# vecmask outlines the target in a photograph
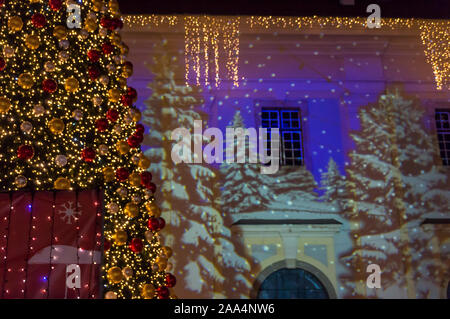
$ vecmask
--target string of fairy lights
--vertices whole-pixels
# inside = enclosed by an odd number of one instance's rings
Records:
[[[119,31],[123,26],[117,0],[64,1],[60,0],[36,1],[9,0],[0,2],[0,141],[0,191],[27,190],[31,191],[46,190],[71,191],[93,188],[104,188],[106,210],[104,217],[104,252],[103,273],[105,298],[164,298],[175,297],[169,289],[175,285],[175,276],[165,272],[171,252],[170,248],[161,246],[158,232],[166,225],[153,196],[156,189],[149,171],[150,162],[140,150],[145,126],[139,123],[142,114],[134,105],[137,99],[137,91],[127,85],[127,80],[133,73],[133,65],[125,59],[129,49],[122,41]],[[69,27],[68,8],[75,5],[81,11],[79,27]]]
[[[231,81],[235,87],[239,86],[239,43],[240,29],[271,29],[275,28],[293,31],[300,31],[311,28],[363,29],[370,33],[372,30],[366,28],[367,18],[359,17],[286,17],[264,16],[239,16],[233,17],[211,16],[175,15],[129,15],[124,17],[125,24],[129,27],[148,27],[154,29],[160,27],[173,27],[184,26],[185,40],[185,75],[187,83],[200,84],[200,78],[205,79],[203,84],[208,85],[213,82],[217,88],[221,81],[219,66],[219,60],[224,58],[227,71],[225,77]],[[381,20],[381,30],[397,30],[406,29],[416,31],[424,46],[424,50],[427,62],[431,65],[434,73],[437,89],[450,88],[450,21],[428,20],[422,19],[385,18]],[[225,56],[221,58],[218,51],[223,51]],[[211,81],[209,75],[212,70],[213,74]]]

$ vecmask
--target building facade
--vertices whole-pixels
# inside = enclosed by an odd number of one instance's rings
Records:
[[[130,85],[139,91],[138,106],[142,108],[146,125],[146,152],[152,159],[151,171],[162,183],[162,194],[159,200],[169,227],[163,235],[175,252],[173,271],[180,280],[175,293],[184,298],[448,298],[450,256],[450,170],[450,90],[446,83],[439,89],[441,81],[435,64],[431,63],[423,41],[430,40],[424,30],[393,25],[370,30],[331,19],[320,25],[299,26],[294,18],[269,21],[255,18],[199,17],[128,17],[122,39],[132,47],[128,58],[136,66]],[[204,161],[175,165],[170,158],[170,132],[180,126],[193,130],[193,120],[203,120],[203,129],[216,128],[225,133],[227,127],[260,128],[278,128],[280,132],[280,169],[274,174],[260,174],[260,163],[208,164]],[[367,269],[373,263],[380,268],[380,288],[373,287],[366,279],[373,273]]]

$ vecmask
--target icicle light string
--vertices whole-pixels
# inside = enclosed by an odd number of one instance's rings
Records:
[[[195,82],[198,82],[202,72],[205,76],[204,85],[210,85],[209,70],[215,68],[214,83],[216,87],[220,84],[219,67],[219,44],[225,52],[227,75],[227,79],[231,80],[235,86],[239,86],[239,28],[260,29],[279,28],[293,31],[308,28],[326,28],[349,29],[366,28],[367,17],[284,17],[262,16],[226,17],[214,16],[166,15],[130,15],[124,17],[124,21],[128,27],[149,27],[153,29],[160,27],[175,27],[184,23],[185,43],[186,83],[193,81],[189,76],[191,68],[195,73]],[[417,31],[424,46],[426,60],[432,67],[435,78],[437,90],[450,89],[450,21],[418,19],[390,18],[381,19],[381,29],[399,30],[408,29]],[[210,66],[209,56],[214,56],[214,65]],[[203,56],[200,62],[201,54],[203,49]]]

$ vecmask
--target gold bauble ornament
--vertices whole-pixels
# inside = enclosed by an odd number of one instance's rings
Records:
[[[94,105],[94,106],[98,106],[102,104],[103,101],[101,97],[99,96],[94,96],[92,99],[92,101]]]
[[[170,258],[173,254],[173,252],[171,248],[167,246],[163,246],[161,249],[163,254],[167,257],[165,258]]]
[[[139,187],[141,183],[141,178],[139,173],[135,172],[133,172],[129,177],[129,181],[130,185],[135,187]]]
[[[144,234],[147,241],[150,242],[151,242],[153,238],[153,234],[154,235],[152,231],[146,231]]]
[[[70,189],[71,185],[70,181],[66,178],[62,177],[59,177],[54,183],[54,188],[57,190],[66,190]]]
[[[28,73],[22,73],[18,78],[18,82],[19,86],[26,90],[30,89],[34,84],[34,81],[32,75]]]
[[[117,89],[111,89],[108,91],[108,95],[110,102],[115,103],[119,101],[121,96],[121,94],[119,90]]]
[[[123,198],[127,196],[127,192],[128,193],[126,188],[124,187],[118,187],[116,191],[119,195],[120,196]]]
[[[145,284],[142,288],[141,292],[141,296],[145,299],[151,299],[153,298],[155,293],[155,289],[153,285],[151,284]]]
[[[97,29],[98,25],[96,19],[91,18],[87,18],[85,21],[85,25],[84,28],[89,32],[93,32]]]
[[[117,134],[121,134],[123,130],[122,129],[121,125],[120,124],[116,124],[115,126],[114,124],[113,131]]]
[[[133,271],[131,267],[130,267],[127,266],[122,269],[122,273],[125,278],[128,279],[133,276]]]
[[[45,108],[40,104],[38,104],[33,107],[33,114],[38,117],[44,114],[45,112]]]
[[[64,167],[67,163],[67,157],[64,155],[57,155],[55,158],[55,163],[60,167]]]
[[[117,33],[115,32],[111,34],[110,39],[111,43],[114,45],[118,46],[121,42],[121,36]]]
[[[132,163],[136,165],[138,165],[140,157],[137,155],[133,155],[131,158]]]
[[[15,32],[20,31],[23,27],[23,22],[21,18],[17,16],[13,16],[8,19],[8,27],[11,32]]]
[[[115,244],[121,246],[126,244],[128,237],[127,232],[123,230],[118,230],[114,235],[113,237]]]
[[[62,25],[59,25],[55,27],[53,31],[53,35],[59,40],[63,40],[66,39],[67,35],[68,32],[66,27]]]
[[[157,258],[156,256],[155,264],[158,265],[159,271],[164,271],[166,269],[168,261],[166,260],[168,259],[159,256]]]
[[[21,123],[20,128],[23,132],[28,133],[30,133],[32,131],[33,127],[32,123],[28,121],[25,121]]]
[[[119,87],[126,89],[127,87],[127,79],[123,77],[119,77],[118,80]]]
[[[102,75],[101,77],[100,75],[99,81],[102,85],[106,86],[108,85],[110,80],[108,76],[106,75]]]
[[[79,87],[79,81],[74,77],[70,77],[65,80],[65,89],[69,92],[73,92],[71,93],[78,91]]]
[[[80,121],[83,117],[83,111],[79,109],[77,109],[72,112],[72,114],[73,118],[78,121]]]
[[[141,156],[138,163],[139,168],[140,168],[145,170],[150,167],[151,162],[149,161],[151,160],[146,157],[147,156],[141,155]]]
[[[122,69],[122,75],[124,78],[128,78],[132,76],[133,74],[133,69],[130,65],[126,64]]]
[[[55,64],[53,62],[49,61],[47,61],[46,63],[45,61],[44,67],[45,71],[50,72],[54,72],[55,70]]]
[[[26,186],[27,184],[27,179],[25,176],[21,175],[20,175],[15,178],[15,183],[17,187],[22,188]]]
[[[6,45],[3,49],[3,53],[6,58],[10,58],[14,56],[15,55],[15,51],[13,47]]]
[[[130,148],[127,142],[123,141],[119,141],[116,147],[118,151],[121,155],[127,154],[130,150]]]
[[[134,108],[130,108],[129,111],[129,113],[132,118],[134,122],[138,122],[140,121],[142,116],[140,110]]]
[[[135,204],[139,204],[142,200],[141,196],[139,195],[134,195],[132,196],[132,200]]]
[[[65,126],[64,122],[60,119],[56,118],[54,118],[48,123],[51,132],[54,134],[61,134],[64,130]]]
[[[107,207],[110,213],[115,214],[120,210],[118,209],[120,209],[118,204],[113,202],[109,203]]]
[[[104,144],[99,145],[99,149],[98,147],[99,153],[100,155],[104,156],[108,154],[109,150],[108,146]]]
[[[116,15],[119,14],[119,5],[117,0],[110,0],[108,6],[109,4],[109,8],[112,14]]]
[[[116,71],[117,68],[116,67],[114,64],[111,63],[106,66],[108,67],[106,67],[109,73],[112,74]]]
[[[98,12],[102,9],[103,3],[101,0],[93,0],[92,3],[92,10],[96,12]]]
[[[114,180],[115,178],[115,172],[113,168],[111,167],[105,167],[103,170],[103,172],[104,178],[106,182],[110,182]]]
[[[160,208],[155,204],[157,203],[151,202],[147,202],[145,205],[148,212],[150,216],[157,218],[161,216],[161,212]]]
[[[130,202],[126,204],[124,210],[128,217],[133,218],[137,217],[139,214],[139,209],[137,205],[131,202]]]
[[[9,99],[6,97],[0,97],[0,113],[5,113],[9,111],[11,107],[11,103]]]
[[[116,293],[112,291],[108,291],[105,295],[105,299],[117,299],[118,297]]]
[[[40,40],[38,36],[36,35],[28,35],[25,39],[25,43],[28,48],[33,50],[37,49],[40,45]]]
[[[123,278],[122,270],[118,267],[113,267],[109,269],[107,273],[107,277],[110,283],[115,284],[117,284],[121,282]]]
[[[125,43],[121,43],[120,48],[122,56],[123,55],[127,55],[129,52],[129,48]]]

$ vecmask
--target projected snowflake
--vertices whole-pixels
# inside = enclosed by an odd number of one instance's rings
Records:
[[[62,214],[61,219],[65,221],[68,224],[72,224],[72,218],[74,222],[75,221],[76,221],[78,217],[76,217],[81,215],[81,209],[80,211],[81,205],[78,203],[77,207],[73,202],[69,201],[68,202],[62,205],[62,210],[59,210],[59,214]]]

